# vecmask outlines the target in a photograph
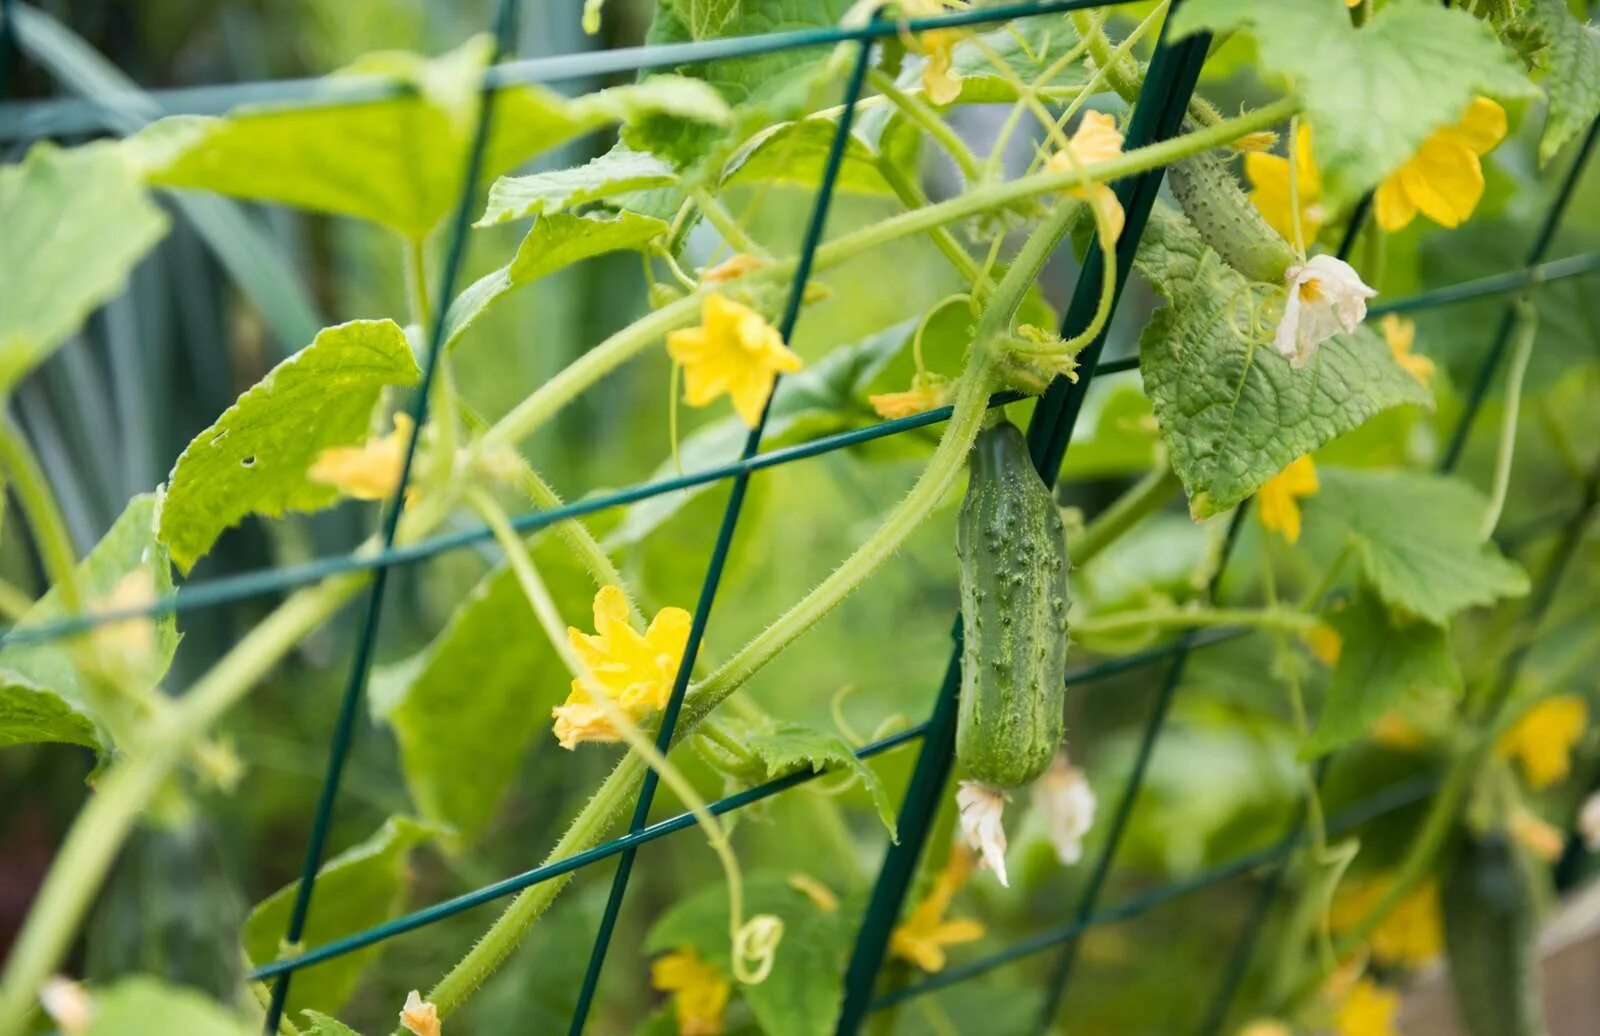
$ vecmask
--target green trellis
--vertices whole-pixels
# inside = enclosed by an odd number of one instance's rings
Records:
[[[1104,843],[1070,917],[1002,950],[892,990],[879,991],[878,973],[951,771],[960,658],[958,621],[950,663],[926,721],[860,748],[862,759],[920,742],[915,769],[898,814],[900,840],[886,851],[849,963],[838,1032],[855,1033],[871,1012],[960,982],[1037,953],[1056,952],[1037,1028],[1049,1029],[1070,980],[1079,936],[1093,928],[1138,916],[1169,900],[1269,866],[1229,958],[1219,966],[1217,989],[1199,1032],[1219,1032],[1247,967],[1288,858],[1303,838],[1303,815],[1266,848],[1109,907],[1099,901],[1189,653],[1246,634],[1237,628],[1188,633],[1169,644],[1069,671],[1068,683],[1079,685],[1144,667],[1166,664],[1131,770],[1111,812]],[[1027,16],[1113,6],[1116,0],[1057,0],[976,8],[947,16],[503,62],[515,34],[518,0],[497,0],[494,57],[480,84],[483,101],[450,229],[437,298],[454,296],[497,91],[511,85],[675,66],[794,48],[854,44],[855,61],[778,329],[791,339],[828,212],[875,41],[900,32],[994,23]],[[0,644],[52,640],[119,619],[209,608],[362,570],[373,573],[352,665],[342,696],[286,939],[292,945],[302,938],[370,668],[389,571],[491,538],[487,527],[473,527],[396,547],[394,540],[418,436],[411,437],[398,490],[382,512],[382,550],[196,582],[144,608],[80,615],[5,633]],[[639,847],[695,824],[688,812],[648,824],[657,778],[648,772],[626,833],[593,848],[259,967],[249,977],[275,982],[266,1028],[274,1032],[294,973],[615,856],[619,859],[569,1031],[583,1031]],[[952,408],[944,408],[762,453],[763,415],[735,461],[514,517],[512,524],[520,532],[694,486],[728,480],[731,490],[708,563],[684,655],[657,737],[659,748],[669,747],[752,476],[757,472],[947,420]],[[1477,298],[1524,292],[1549,282],[1600,272],[1600,251],[1546,262],[1546,254],[1600,132],[1600,121],[1588,128],[1521,268],[1372,307],[1371,315],[1416,311]],[[242,103],[351,103],[392,97],[392,87],[357,78],[249,83],[137,95],[158,114],[222,112]],[[1211,41],[1200,34],[1176,43],[1158,42],[1125,139],[1130,150],[1177,135]],[[1040,400],[1027,434],[1032,458],[1046,482],[1054,482],[1091,383],[1136,367],[1134,360],[1101,361],[1104,331],[1082,353],[1079,381],[1057,380]],[[0,109],[0,140],[103,131],[113,111],[104,103],[68,98]],[[1600,496],[1600,468],[1591,473],[1527,605],[1524,623],[1539,624]],[[1159,168],[1115,183],[1128,220],[1115,254],[1118,296],[1163,177]],[[1514,317],[1509,305],[1474,379],[1440,467],[1452,470],[1512,336]],[[1436,783],[1428,778],[1396,785],[1330,820],[1341,831],[1428,797]],[[1104,272],[1100,252],[1090,249],[1060,330],[1069,338],[1089,325]],[[421,384],[410,402],[411,417],[421,426],[446,324],[442,306],[430,328]],[[711,813],[725,814],[805,783],[815,775],[803,771],[712,802]],[[11,0],[0,0],[0,83],[4,83],[15,43]],[[1236,508],[1208,594],[1214,594],[1246,509]],[[1525,654],[1513,651],[1498,678],[1496,694],[1510,687]],[[1367,214],[1365,202],[1353,217],[1338,254],[1346,256]],[[1020,397],[1001,393],[989,403],[997,407]]]

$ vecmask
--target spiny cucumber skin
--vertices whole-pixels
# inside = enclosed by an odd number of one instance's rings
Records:
[[[1508,837],[1496,833],[1481,837],[1468,834],[1461,835],[1442,891],[1445,937],[1452,985],[1461,1022],[1472,1036],[1544,1036],[1537,955],[1538,907],[1533,874]]]
[[[957,548],[961,566],[961,594],[964,640],[956,754],[970,778],[1002,788],[1020,787],[1038,778],[1048,767],[1063,737],[1068,597],[1068,561],[1061,515],[1050,493],[1033,466],[1023,436],[1014,425],[1003,422],[980,433],[971,454],[969,486],[958,517]]]
[[[1270,283],[1281,283],[1295,259],[1292,247],[1261,217],[1217,154],[1202,153],[1168,167],[1168,179],[1175,198],[1206,241],[1230,266],[1254,280]]]

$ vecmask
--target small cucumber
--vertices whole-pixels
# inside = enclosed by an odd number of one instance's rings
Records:
[[[957,534],[964,640],[956,748],[957,756],[973,779],[1005,789],[1034,781],[1048,767],[1062,739],[1068,603],[1068,562],[1062,519],[1051,494],[1034,467],[1021,431],[1005,420],[980,432],[971,454],[969,486],[960,511]]]
[[[1544,1032],[1536,943],[1538,928],[1538,905],[1533,872],[1503,832],[1479,836],[1468,833],[1459,838],[1442,891],[1445,937],[1452,983],[1461,1021],[1472,1036],[1541,1036]]]
[[[1173,194],[1205,240],[1229,265],[1254,280],[1270,283],[1281,283],[1295,259],[1292,247],[1261,217],[1217,154],[1203,153],[1169,166],[1168,178]]]

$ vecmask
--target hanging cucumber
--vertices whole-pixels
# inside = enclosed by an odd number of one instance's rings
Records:
[[[1204,239],[1229,265],[1254,280],[1270,283],[1280,283],[1296,259],[1291,246],[1262,218],[1217,154],[1203,153],[1169,166],[1168,179],[1174,196]]]
[[[1019,787],[1039,777],[1049,765],[1063,737],[1064,674],[1067,647],[1068,563],[1062,519],[1050,492],[1035,469],[1020,430],[1004,420],[980,432],[971,454],[969,486],[960,511],[957,536],[964,635],[961,693],[956,744],[957,756],[973,780],[1001,788]]]
[[[1541,1036],[1544,1032],[1537,958],[1538,906],[1533,872],[1504,833],[1496,832],[1481,836],[1468,833],[1459,838],[1442,893],[1445,935],[1452,984],[1461,1021],[1473,1036]]]

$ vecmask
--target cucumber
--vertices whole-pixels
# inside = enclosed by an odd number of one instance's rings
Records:
[[[1481,836],[1465,833],[1459,838],[1442,891],[1445,938],[1453,989],[1461,1021],[1472,1036],[1541,1036],[1544,1032],[1536,943],[1538,928],[1537,894],[1531,869],[1505,833],[1496,832]]]
[[[1260,215],[1217,154],[1202,153],[1168,167],[1168,179],[1174,196],[1207,243],[1233,268],[1254,280],[1281,284],[1295,259],[1292,247]]]
[[[1039,777],[1049,765],[1063,737],[1068,597],[1068,562],[1062,519],[1050,492],[1035,469],[1020,430],[1005,420],[980,432],[970,456],[970,482],[959,513],[957,534],[964,639],[956,756],[973,779],[1002,788],[1020,787]]]

